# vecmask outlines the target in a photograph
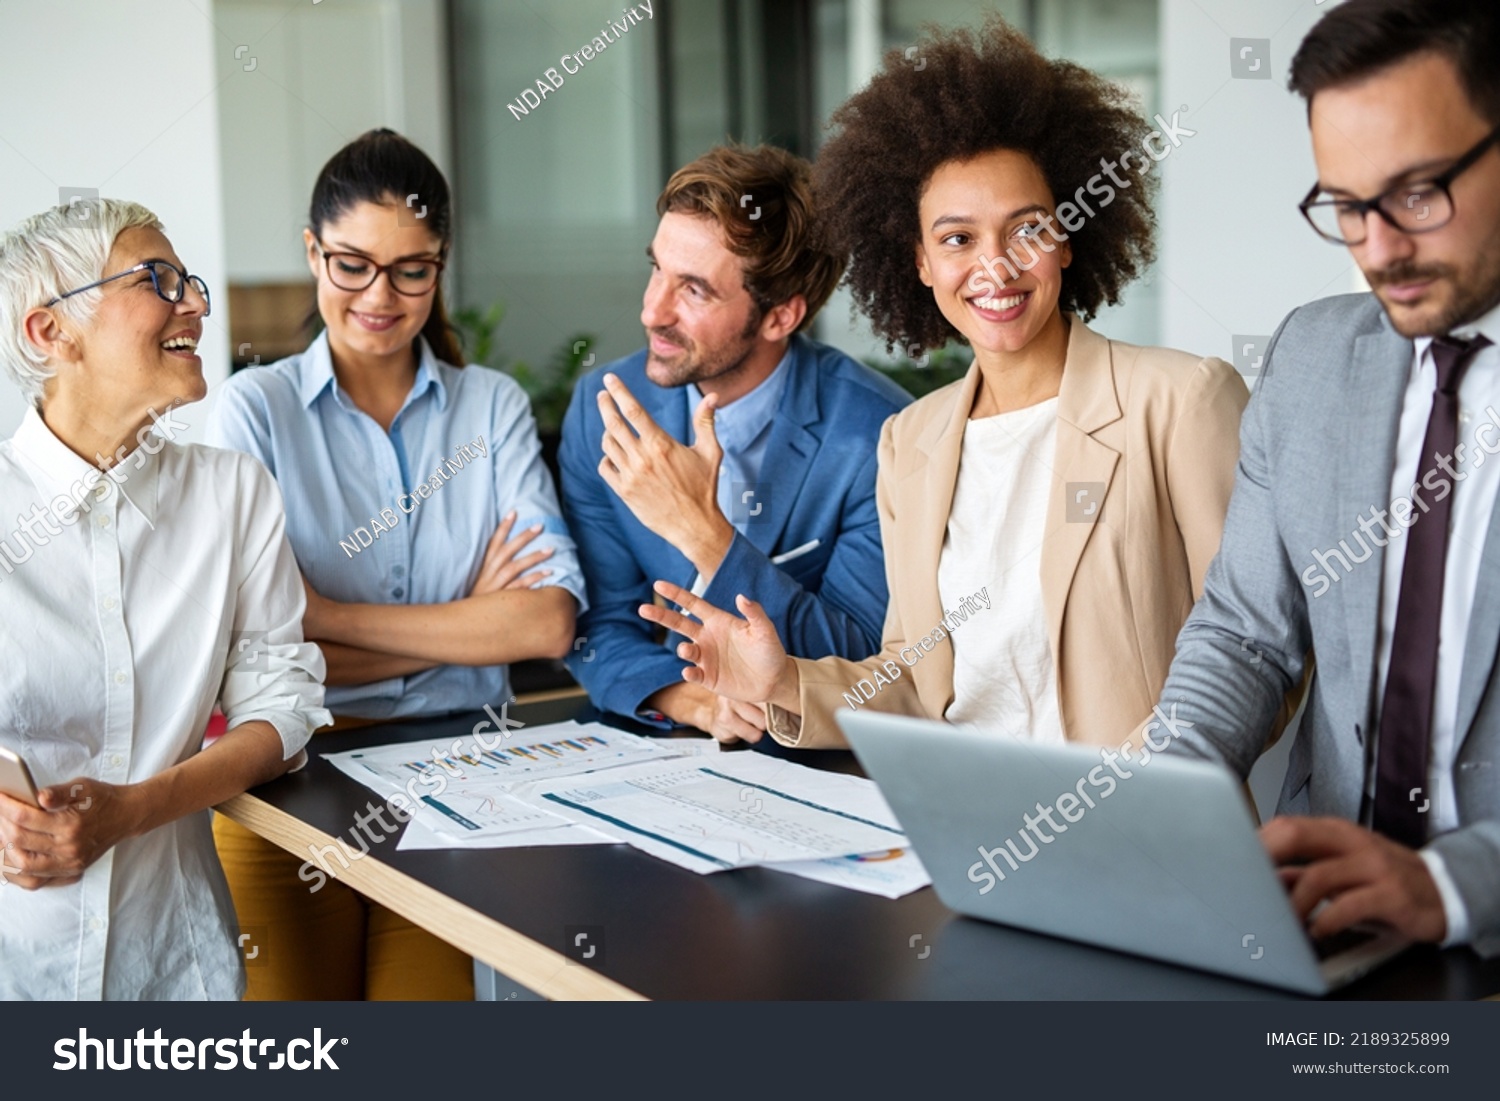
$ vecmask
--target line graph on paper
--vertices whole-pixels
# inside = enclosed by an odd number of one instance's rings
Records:
[[[605,822],[628,832],[629,843],[700,872],[757,864],[805,861],[887,849],[906,842],[873,788],[848,787],[799,767],[743,755],[710,767],[689,758],[603,772],[590,777],[544,783],[528,789],[580,823]]]

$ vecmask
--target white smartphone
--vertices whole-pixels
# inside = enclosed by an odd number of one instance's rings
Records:
[[[0,747],[0,792],[14,799],[35,807],[39,807],[36,787],[27,764],[21,757],[7,749]]]

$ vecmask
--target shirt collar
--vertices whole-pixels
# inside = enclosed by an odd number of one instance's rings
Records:
[[[305,407],[310,407],[325,390],[332,390],[342,406],[349,407],[338,388],[325,328],[312,343],[302,357],[301,369],[300,396]],[[413,385],[403,408],[431,388],[435,390],[438,411],[445,410],[447,402],[447,389],[438,369],[438,361],[425,338],[419,335],[417,339],[419,362]]]
[[[35,408],[29,408],[12,439],[16,452],[26,463],[33,481],[47,498],[51,514],[62,521],[89,509],[97,498],[98,487],[113,485],[154,530],[159,497],[159,456],[139,446],[108,472],[78,456],[52,432]],[[50,506],[60,495],[69,502],[58,510]]]
[[[1468,339],[1481,334],[1488,338],[1493,345],[1500,346],[1500,303],[1471,323],[1453,329],[1453,336]]]
[[[789,341],[788,349],[771,374],[746,395],[715,411],[714,426],[716,436],[726,451],[737,452],[749,447],[769,425],[779,406],[789,373],[788,368],[793,352]],[[692,382],[684,387],[690,418],[703,398],[701,390]]]
[[[1477,335],[1482,335],[1488,338],[1492,346],[1500,347],[1500,303],[1495,307],[1472,322],[1454,328],[1449,335],[1459,339],[1471,339]],[[1420,365],[1424,360],[1434,338],[1430,336],[1423,336],[1414,340],[1415,362]]]

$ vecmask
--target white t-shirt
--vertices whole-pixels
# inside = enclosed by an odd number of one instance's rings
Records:
[[[966,422],[959,471],[938,570],[939,593],[944,610],[953,609],[981,589],[987,589],[990,605],[971,615],[950,635],[954,649],[954,700],[943,716],[951,722],[974,725],[999,735],[1056,743],[1064,741],[1039,575],[1055,449],[1057,398],[1030,407]]]

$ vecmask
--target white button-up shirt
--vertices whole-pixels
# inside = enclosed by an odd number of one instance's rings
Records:
[[[1422,795],[1431,801],[1429,834],[1434,837],[1460,826],[1453,772],[1458,745],[1457,719],[1460,675],[1486,534],[1500,485],[1500,462],[1490,458],[1500,450],[1496,408],[1500,406],[1500,308],[1494,309],[1474,323],[1454,329],[1452,335],[1466,339],[1482,334],[1493,342],[1474,357],[1460,380],[1456,454],[1448,457],[1457,475],[1424,488],[1433,490],[1450,481],[1452,497],[1431,731],[1428,788]],[[1421,337],[1414,341],[1414,354],[1400,418],[1390,500],[1409,497],[1421,472],[1421,453],[1437,382],[1436,365],[1431,353],[1432,337]],[[1394,537],[1385,550],[1381,596],[1381,616],[1377,658],[1377,700],[1383,701],[1405,560],[1406,540]],[[1421,850],[1443,900],[1449,930],[1444,945],[1468,942],[1471,919],[1443,860],[1435,850]],[[1375,768],[1367,776],[1367,792],[1373,797]]]
[[[231,728],[253,720],[269,721],[280,734],[287,760],[300,755],[312,730],[332,720],[323,705],[322,653],[301,635],[305,595],[285,534],[281,499],[271,475],[250,456],[196,445],[175,445],[155,435],[106,475],[65,447],[33,409],[0,452],[0,742],[26,760],[39,787],[82,776],[120,785],[144,781],[197,754],[214,704],[221,703]],[[71,885],[27,892],[0,879],[0,999],[235,999],[243,994],[244,978],[233,907],[214,847],[207,810],[117,844]]]

